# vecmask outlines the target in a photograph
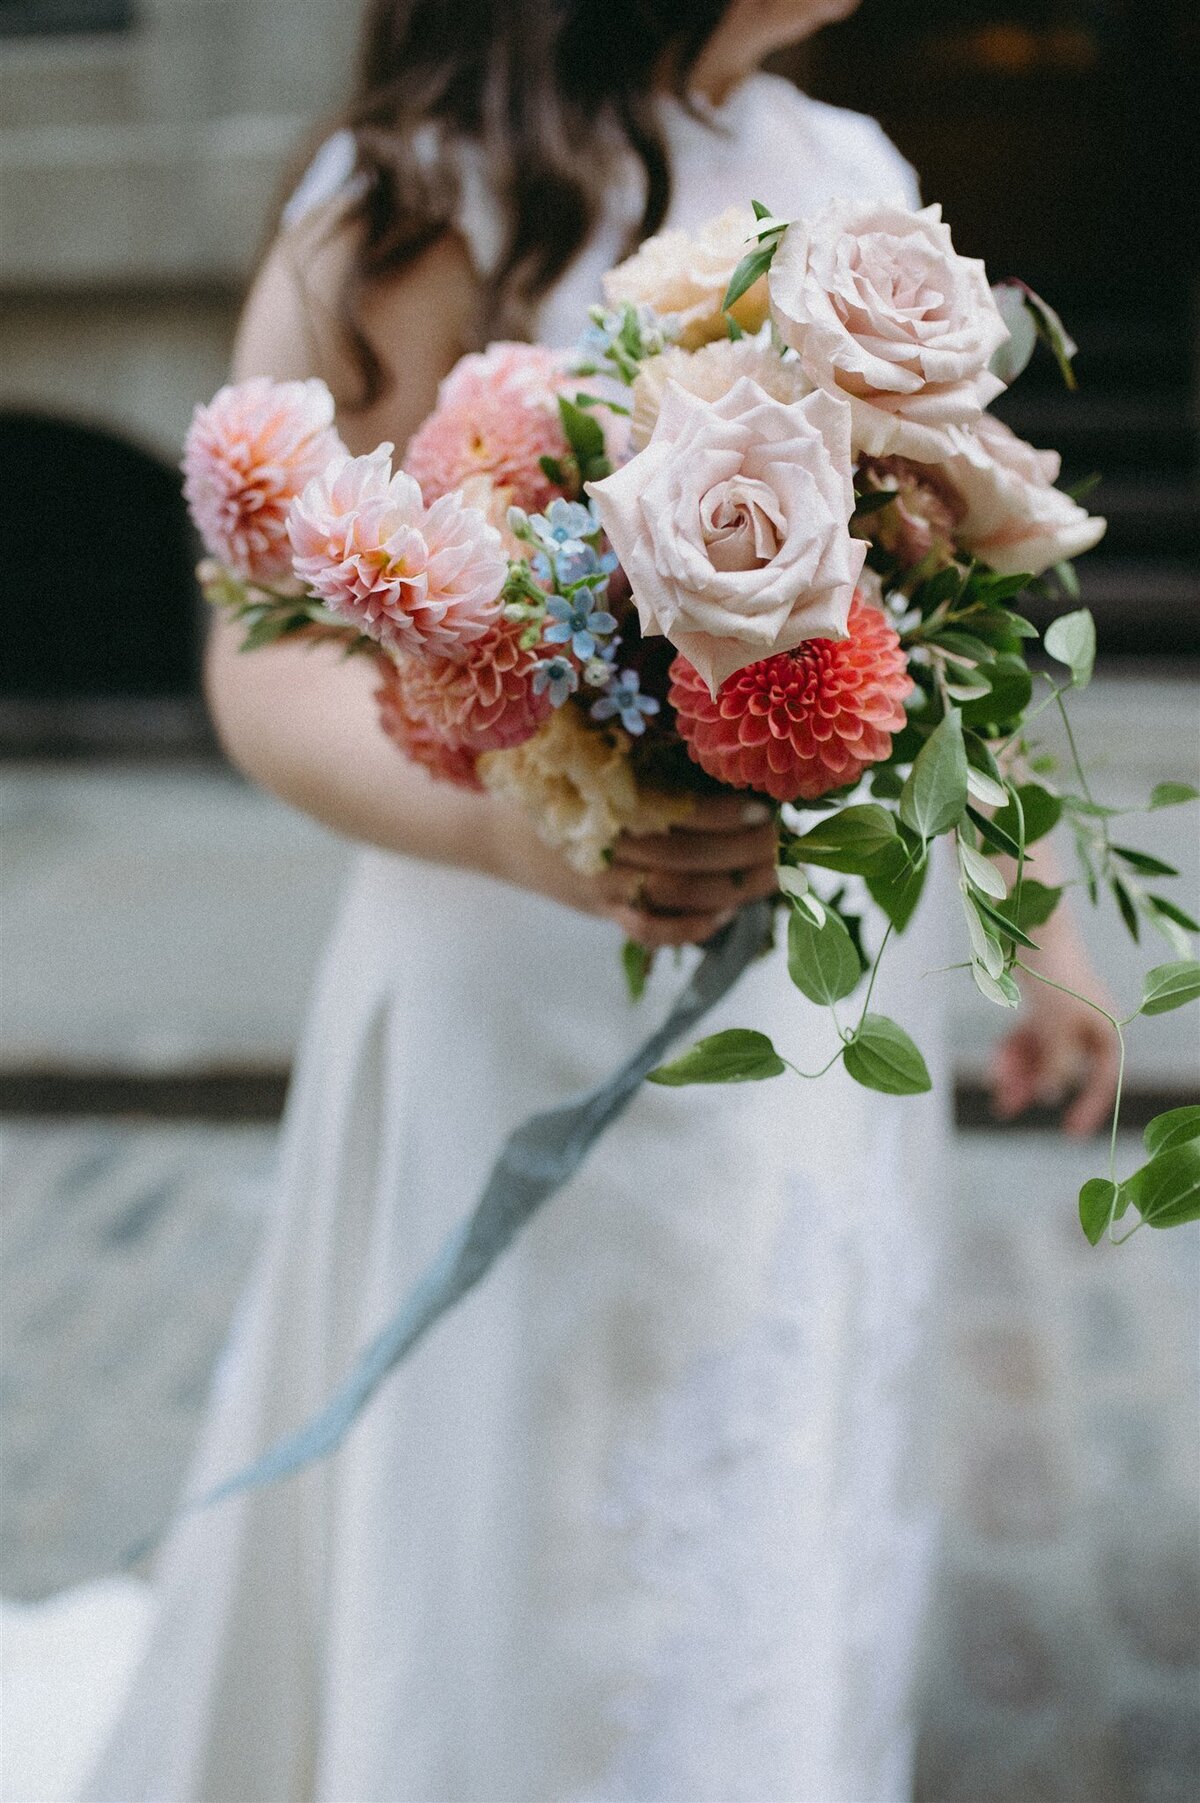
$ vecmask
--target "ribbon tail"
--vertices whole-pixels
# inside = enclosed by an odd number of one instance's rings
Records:
[[[453,1232],[387,1324],[361,1354],[351,1373],[320,1412],[302,1427],[274,1444],[252,1463],[197,1498],[184,1502],[166,1524],[128,1550],[121,1563],[131,1565],[155,1547],[177,1520],[233,1496],[286,1478],[334,1452],[382,1382],[447,1311],[482,1279],[536,1211],[568,1181],[598,1138],[628,1105],[638,1087],[678,1037],[695,1025],[729,990],[766,944],[770,925],[770,904],[759,902],[746,907],[706,949],[665,1021],[615,1073],[591,1090],[531,1116],[513,1130],[497,1158],[474,1210]]]

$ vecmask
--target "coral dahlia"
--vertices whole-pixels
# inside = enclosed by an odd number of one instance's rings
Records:
[[[721,685],[714,699],[701,675],[680,655],[671,666],[670,700],[691,757],[712,777],[733,787],[754,789],[783,802],[812,799],[856,781],[863,771],[889,755],[892,734],[905,724],[903,702],[913,687],[899,639],[889,620],[857,592],[850,606],[847,640],[814,639],[738,670]]]
[[[436,778],[469,789],[480,790],[483,786],[476,773],[477,754],[462,745],[442,739],[409,692],[406,679],[411,671],[421,667],[417,659],[405,659],[402,664],[388,659],[380,659],[381,682],[375,693],[381,727],[385,733],[408,759],[420,765]]]
[[[521,647],[522,623],[500,619],[458,659],[424,656],[398,658],[385,675],[379,698],[386,731],[411,756],[438,775],[456,781],[474,783],[474,759],[480,752],[513,748],[531,737],[551,712],[549,696],[535,694],[530,680],[539,660],[538,650]]]

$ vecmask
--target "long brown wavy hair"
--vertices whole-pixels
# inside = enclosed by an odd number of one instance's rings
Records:
[[[354,134],[359,179],[338,224],[354,223],[352,265],[340,299],[340,317],[361,383],[357,405],[368,406],[390,386],[391,372],[360,324],[361,297],[371,284],[411,263],[452,227],[459,195],[454,146],[465,138],[478,145],[505,210],[508,238],[478,308],[490,336],[525,336],[536,303],[582,248],[600,215],[615,151],[632,150],[645,172],[645,206],[628,248],[658,229],[667,213],[672,173],[652,94],[665,84],[685,101],[692,69],[730,0],[370,0],[356,86],[339,122]]]

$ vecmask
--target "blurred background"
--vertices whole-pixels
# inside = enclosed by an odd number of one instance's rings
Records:
[[[172,1499],[269,1189],[275,1128],[310,979],[350,853],[319,828],[244,785],[220,760],[198,694],[201,616],[176,465],[191,408],[222,382],[240,296],[281,182],[341,95],[354,50],[354,7],[345,0],[0,0],[0,491],[7,603],[0,690],[3,1252],[2,1592],[28,1601],[97,1575]],[[1197,1352],[1200,1233],[1141,1233],[1124,1249],[1086,1247],[1074,1199],[1098,1152],[1061,1143],[1041,1120],[999,1131],[989,1119],[981,1080],[995,1012],[959,984],[953,1021],[958,1124],[940,1403],[948,1522],[919,1767],[923,1803],[1184,1803],[1200,1769]],[[1199,27],[1195,0],[868,0],[784,67],[813,94],[878,115],[951,219],[959,249],[986,257],[993,279],[1019,274],[1058,304],[1081,347],[1074,397],[1041,354],[998,411],[1031,440],[1064,449],[1066,481],[1103,471],[1093,505],[1111,529],[1080,575],[1101,630],[1098,676],[1075,715],[1105,800],[1136,803],[1159,779],[1198,779],[1200,627],[1195,109]],[[1199,1049],[1194,1009],[1131,1033],[1130,1128],[1195,1093]],[[1195,810],[1164,810],[1129,828],[1134,843],[1183,867],[1187,908],[1200,890]],[[1130,946],[1112,909],[1088,928],[1117,996],[1136,997],[1142,969],[1171,955],[1165,945]]]

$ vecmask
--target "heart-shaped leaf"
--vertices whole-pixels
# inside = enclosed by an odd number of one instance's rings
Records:
[[[896,841],[897,829],[894,816],[875,802],[846,807],[789,843],[787,855],[789,862],[822,866],[847,874],[865,875],[885,850]]]
[[[1200,997],[1200,962],[1193,959],[1184,959],[1158,966],[1147,972],[1144,978],[1141,1012],[1145,1015],[1155,1015],[1173,1010]]]
[[[967,760],[960,712],[952,708],[947,712],[918,755],[902,792],[899,805],[900,819],[924,840],[928,841],[951,829],[962,819],[967,803]]]
[[[1127,1179],[1122,1187],[1129,1200],[1149,1226],[1162,1228],[1183,1224],[1200,1218],[1200,1139],[1194,1138],[1158,1153],[1144,1166]]]
[[[1200,1138],[1200,1105],[1185,1105],[1157,1115],[1146,1126],[1143,1137],[1147,1152],[1153,1155],[1196,1138]]]
[[[1180,805],[1200,798],[1200,791],[1187,783],[1167,781],[1156,785],[1152,792],[1149,803],[1151,809]]]
[[[1049,655],[1070,669],[1073,687],[1085,687],[1092,676],[1096,651],[1096,636],[1094,620],[1089,610],[1080,609],[1052,621],[1044,636],[1044,646]]]
[[[697,1083],[728,1083],[760,1080],[782,1074],[786,1067],[769,1038],[760,1032],[742,1029],[729,1029],[700,1041],[681,1057],[650,1072],[647,1081],[666,1086],[684,1086]]]
[[[796,908],[792,913],[788,930],[788,968],[793,982],[811,1000],[821,1005],[829,1005],[849,995],[857,985],[862,974],[862,967],[852,939],[841,919],[832,909],[826,909],[824,925],[817,925]]]
[[[1081,1225],[1088,1240],[1094,1246],[1099,1242],[1116,1213],[1119,1196],[1118,1186],[1108,1179],[1094,1178],[1084,1183],[1079,1193],[1079,1213]]]
[[[931,1089],[931,1079],[923,1057],[909,1036],[894,1022],[885,1016],[867,1014],[856,1036],[845,1048],[844,1063],[848,1074],[864,1087],[887,1094],[904,1095],[923,1093]]]

